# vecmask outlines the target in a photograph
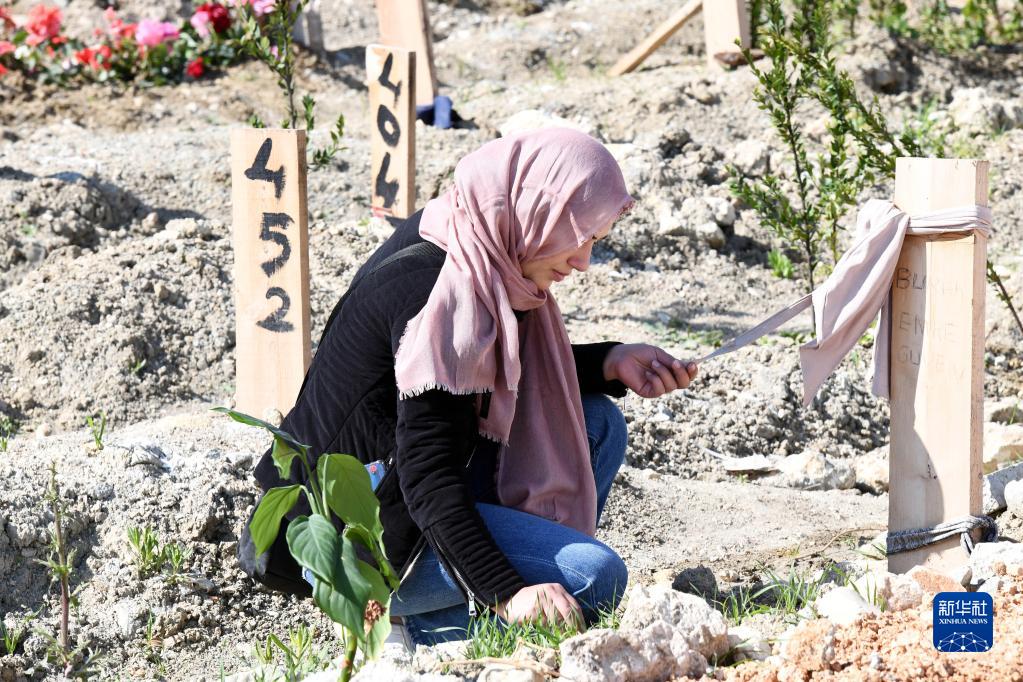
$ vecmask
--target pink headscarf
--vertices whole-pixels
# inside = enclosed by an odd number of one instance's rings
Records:
[[[454,394],[491,393],[490,409],[480,421],[480,434],[502,443],[498,473],[498,494],[501,504],[556,521],[593,536],[596,528],[596,496],[578,382],[569,338],[555,299],[522,275],[522,263],[578,248],[633,204],[616,161],[599,142],[579,132],[556,128],[522,133],[487,143],[457,163],[454,187],[428,203],[421,218],[420,235],[447,251],[447,257],[426,305],[408,324],[396,355],[396,381],[402,399],[438,387]],[[520,325],[512,311],[529,311]]]

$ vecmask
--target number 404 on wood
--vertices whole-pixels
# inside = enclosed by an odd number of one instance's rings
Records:
[[[264,415],[272,408],[286,414],[294,402],[311,357],[306,196],[306,138],[303,130],[239,129],[231,133],[233,231],[236,316],[236,409],[253,415]]]

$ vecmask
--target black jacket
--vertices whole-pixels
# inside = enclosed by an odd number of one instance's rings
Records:
[[[425,305],[444,262],[445,252],[430,243],[389,262],[383,262],[411,244],[427,244],[418,234],[420,212],[403,222],[360,269],[351,286],[332,312],[296,403],[281,427],[307,445],[314,460],[322,453],[339,452],[354,455],[365,464],[377,460],[392,463],[376,491],[380,501],[386,554],[400,575],[427,541],[458,580],[470,599],[488,605],[506,600],[526,584],[492,539],[476,509],[467,467],[470,457],[493,458],[497,448],[477,434],[476,395],[455,395],[435,389],[413,398],[398,401],[393,361],[407,323]],[[624,384],[603,380],[602,363],[612,343],[572,345],[581,391],[625,395]],[[256,479],[264,490],[305,480],[304,469],[295,461],[289,482],[280,479],[268,451],[256,466]],[[309,513],[306,506],[295,508],[288,518]],[[287,554],[286,545],[278,541],[272,552]],[[299,569],[288,556],[293,572]]]

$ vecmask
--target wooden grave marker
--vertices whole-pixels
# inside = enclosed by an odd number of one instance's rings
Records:
[[[750,45],[749,17],[745,0],[690,0],[659,25],[638,45],[617,61],[608,73],[611,77],[630,72],[636,68],[702,9],[704,20],[704,31],[706,51],[706,60],[709,66],[723,66],[714,55],[742,55],[734,42],[738,37],[743,45]]]
[[[325,49],[321,14],[320,9],[320,0],[311,0],[296,19],[292,34],[295,41],[316,52],[322,53]]]
[[[311,359],[306,182],[306,136],[304,130],[262,129],[236,129],[231,132],[233,239],[235,257],[236,337],[236,409],[261,418],[272,408],[285,415],[293,405]]]
[[[748,15],[745,0],[704,0],[703,6],[704,29],[706,52],[706,60],[709,67],[720,66],[717,56],[734,57],[741,56],[741,52],[734,42],[738,39],[743,46],[749,46],[751,41]]]
[[[371,207],[374,215],[407,218],[415,211],[415,92],[416,52],[402,48],[370,44],[366,49],[367,77],[370,104],[371,136]]]
[[[421,106],[432,105],[437,91],[437,81],[434,66],[432,38],[425,0],[376,0],[379,30],[379,44],[398,47],[415,52],[417,67],[415,77],[415,97],[414,104]]]
[[[890,450],[889,531],[928,527],[962,516],[982,514],[983,367],[987,238],[979,234],[951,234],[932,236],[906,236],[892,286],[890,368],[891,441]],[[972,160],[897,158],[894,204],[910,214],[988,202],[988,162]],[[919,564],[941,570],[963,565],[967,559],[958,535],[938,543],[888,556],[888,570],[900,574]]]

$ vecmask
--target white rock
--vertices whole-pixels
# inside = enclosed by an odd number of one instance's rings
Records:
[[[848,625],[854,623],[866,613],[875,614],[881,613],[878,608],[866,602],[853,587],[845,586],[832,589],[816,601],[814,607],[819,615],[838,625]]]
[[[621,627],[628,629],[643,629],[660,620],[665,621],[683,636],[689,648],[708,658],[726,653],[728,647],[726,623],[721,613],[712,607],[703,599],[697,596],[677,591],[666,585],[656,585],[649,587],[638,585],[629,590],[627,605],[621,621]]]
[[[905,575],[895,575],[890,581],[890,595],[888,599],[888,611],[900,611],[919,607],[923,600],[924,593],[920,585],[913,579]]]
[[[1012,583],[1004,577],[997,576],[986,579],[977,591],[984,592],[995,596],[1000,593],[1005,592],[1007,587]]]
[[[117,625],[118,633],[123,640],[132,640],[140,628],[139,608],[137,604],[130,600],[124,600],[117,603],[114,607],[113,611],[115,621]]]
[[[609,143],[604,145],[619,164],[627,185],[634,196],[643,191],[650,181],[652,164],[644,149],[633,143]]]
[[[563,641],[560,647],[561,659],[560,678],[577,682],[604,682],[609,679],[624,682],[642,682],[688,676],[699,677],[706,671],[707,661],[702,655],[686,648],[685,638],[665,621],[659,620],[642,631],[623,628],[618,630],[594,629]]]
[[[1005,488],[1010,481],[1023,480],[1023,462],[1014,464],[985,475],[983,483],[983,510],[985,514],[989,514],[1006,509]]]
[[[1023,423],[1006,424],[995,422],[987,422],[984,426],[983,473],[991,473],[1007,463],[1023,459]]]
[[[729,649],[735,662],[751,660],[765,661],[772,653],[772,647],[765,637],[756,629],[745,625],[739,625],[728,629],[728,637]]]
[[[736,217],[735,207],[730,200],[723,198],[711,196],[706,196],[704,199],[711,209],[713,214],[713,218],[720,226],[725,227],[731,226],[734,224]]]
[[[807,490],[851,489],[855,484],[856,478],[853,468],[847,463],[830,459],[818,452],[810,450],[780,458],[777,463],[779,474],[763,479],[765,483]]]
[[[588,134],[592,134],[592,128],[581,123],[569,120],[553,114],[536,109],[528,109],[515,113],[498,126],[501,136],[508,136],[520,132],[555,127],[561,127],[570,128]]]
[[[1023,563],[1023,544],[1005,541],[986,543],[978,543],[970,556],[969,563],[973,573],[972,580],[974,584],[982,583],[996,574],[994,566],[996,562],[1001,562],[1007,565],[1019,564]]]
[[[1008,510],[1018,516],[1023,516],[1023,480],[1014,480],[1007,483],[1004,489],[1004,497],[1006,504]]]
[[[886,608],[892,596],[892,580],[898,577],[886,571],[876,573],[872,572],[864,574],[855,580],[852,586],[865,602],[873,606]]]
[[[695,225],[692,229],[692,234],[701,241],[714,248],[719,248],[725,245],[726,238],[723,232],[717,223],[712,221]]]
[[[855,473],[856,484],[865,488],[876,495],[889,490],[889,470],[888,447],[882,446],[862,455],[853,458],[853,466]]]
[[[544,682],[545,676],[533,670],[504,665],[492,664],[485,667],[476,679],[476,682]]]
[[[752,139],[747,139],[738,143],[732,148],[731,161],[739,170],[751,176],[757,177],[766,174],[769,169],[770,149],[766,143]]]

